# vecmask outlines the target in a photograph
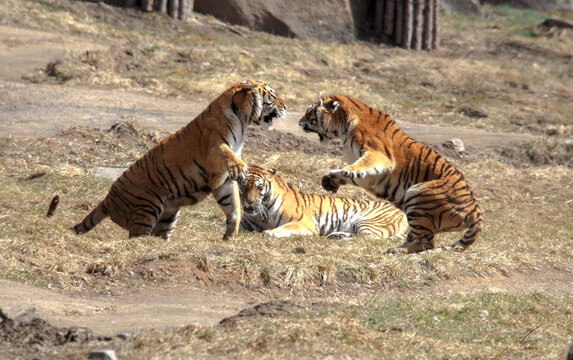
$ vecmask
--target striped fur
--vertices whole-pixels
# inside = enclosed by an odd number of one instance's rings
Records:
[[[481,232],[483,225],[481,212],[473,195],[462,174],[444,159],[430,148],[414,140],[400,130],[394,120],[387,114],[369,107],[357,99],[346,96],[331,96],[311,105],[299,124],[305,131],[317,133],[321,141],[326,143],[338,137],[343,141],[344,154],[349,165],[330,172],[322,178],[322,185],[327,190],[335,192],[341,185],[348,184],[359,186],[381,198],[387,199],[406,212],[410,228],[406,242],[399,246],[388,250],[390,253],[401,251],[411,253],[435,248],[434,237],[436,233],[454,231],[464,231],[462,238],[450,246],[464,250],[476,240]]]
[[[232,85],[219,96],[200,114],[188,124],[159,143],[127,169],[112,185],[105,199],[81,222],[72,229],[78,234],[86,233],[108,216],[120,226],[128,230],[130,237],[152,235],[169,238],[178,218],[180,207],[196,204],[212,193],[225,215],[227,224],[224,239],[229,240],[237,234],[241,216],[237,184],[235,180],[246,177],[247,166],[240,158],[248,126],[254,124],[270,127],[274,118],[280,118],[287,112],[283,101],[272,88],[259,81],[246,80]]]
[[[307,236],[318,235],[325,235],[331,237],[346,237],[358,234],[363,234],[379,238],[400,237],[406,234],[408,226],[404,213],[389,203],[382,201],[353,200],[328,196],[304,194],[273,170],[269,170],[256,165],[249,165],[246,179],[239,183],[239,187],[243,212],[240,229],[250,231],[262,231],[267,235],[278,238],[299,235]]]

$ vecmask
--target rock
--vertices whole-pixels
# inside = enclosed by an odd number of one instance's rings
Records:
[[[116,354],[115,354],[114,350],[94,350],[96,351],[91,351],[88,356],[88,359],[105,360],[117,360]]]
[[[441,4],[442,9],[448,13],[457,12],[467,14],[473,14],[482,15],[482,11],[481,6],[478,0],[442,0],[440,4]]]
[[[540,27],[551,28],[555,27],[560,28],[566,28],[570,29],[573,28],[573,21],[571,21],[564,19],[556,17],[550,17],[539,24]]]
[[[453,149],[456,153],[460,154],[464,152],[465,151],[465,147],[461,139],[457,138],[453,138],[451,139],[446,141],[443,145],[446,147]]]
[[[354,40],[354,27],[352,14],[350,8],[350,0],[331,0],[327,2],[320,2],[311,0],[194,0],[194,11],[201,13],[211,15],[219,19],[232,24],[245,26],[254,30],[263,31],[287,37],[294,37],[304,39],[314,38],[319,40],[349,42]]]
[[[488,116],[487,114],[479,110],[469,106],[460,106],[457,111],[469,117],[474,118],[487,118]]]
[[[573,12],[573,0],[542,0],[544,1],[536,0],[485,0],[485,2],[495,5],[507,5],[512,7],[529,9],[545,11],[552,11]]]
[[[567,355],[566,360],[573,360],[573,344],[571,344],[568,351]]]
[[[122,332],[124,333],[118,333],[116,336],[124,340],[127,340],[131,335],[131,334],[127,332]]]
[[[96,176],[108,179],[115,180],[126,170],[122,168],[97,167],[92,170],[92,174]]]

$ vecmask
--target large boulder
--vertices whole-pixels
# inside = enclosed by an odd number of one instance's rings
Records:
[[[523,8],[537,10],[548,11],[552,11],[573,12],[573,0],[483,0],[483,2],[488,3],[495,5],[506,5],[519,8]]]
[[[305,0],[194,0],[194,11],[215,16],[215,17],[231,24],[243,25],[251,29],[263,31],[287,37],[295,37],[303,39],[311,38],[330,41],[350,42],[354,40],[354,30],[353,19],[350,8],[349,0],[331,0],[327,1]]]

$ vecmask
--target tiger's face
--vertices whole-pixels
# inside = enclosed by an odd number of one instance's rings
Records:
[[[310,105],[305,114],[299,121],[299,125],[305,132],[309,132],[317,133],[321,144],[326,146],[332,140],[338,138],[338,130],[334,120],[333,120],[335,112],[339,109],[340,105],[339,101],[329,97],[329,98],[322,99],[318,102]]]
[[[248,214],[264,213],[264,208],[263,204],[270,197],[272,177],[275,173],[275,169],[270,169],[268,170],[256,165],[252,164],[248,168],[248,172],[246,178],[239,183],[239,192],[243,211]]]
[[[246,80],[241,83],[242,88],[248,91],[247,101],[245,101],[253,107],[252,120],[256,125],[259,125],[268,130],[272,128],[274,118],[279,119],[286,115],[286,106],[283,99],[279,96],[275,90],[263,82],[250,80]]]

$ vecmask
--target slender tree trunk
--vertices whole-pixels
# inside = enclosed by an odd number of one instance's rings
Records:
[[[432,18],[433,18],[432,40],[432,49],[438,49],[439,47],[439,14],[440,0],[435,0],[433,8],[433,14]]]
[[[141,6],[142,10],[148,12],[153,11],[154,0],[141,0]]]
[[[385,4],[385,0],[374,0],[375,1],[374,18],[374,35],[377,37],[381,36],[383,32],[384,12]]]
[[[433,18],[433,6],[434,0],[425,0],[425,6],[423,12],[423,25],[422,48],[425,50],[430,50],[432,42]]]
[[[167,0],[157,0],[156,3],[156,7],[157,11],[161,11],[159,12],[166,13],[167,11]]]
[[[410,49],[412,44],[413,24],[412,14],[413,12],[413,4],[412,0],[403,0],[404,4],[404,31],[403,36],[402,47],[406,49]]]
[[[394,39],[394,44],[397,46],[401,46],[403,42],[403,34],[405,26],[403,16],[404,6],[407,1],[401,0],[396,0],[395,18]]]
[[[178,0],[179,4],[179,10],[178,19],[180,20],[184,20],[187,18],[188,14],[188,8],[190,0]]]
[[[169,16],[175,19],[177,19],[179,15],[179,0],[168,0],[168,12]]]
[[[422,15],[424,4],[424,0],[414,0],[414,14],[413,31],[412,48],[416,50],[420,50],[422,45],[422,23],[423,19]]]
[[[384,19],[384,31],[383,38],[385,43],[390,43],[394,32],[395,10],[395,0],[386,0],[385,6]]]

